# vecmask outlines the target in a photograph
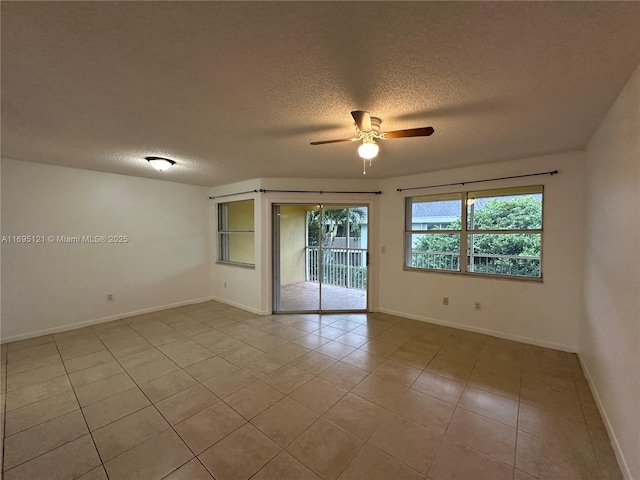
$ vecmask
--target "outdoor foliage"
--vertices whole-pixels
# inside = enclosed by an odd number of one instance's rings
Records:
[[[469,236],[469,254],[473,243],[473,257],[470,261],[470,271],[536,277],[540,275],[540,260],[486,257],[485,255],[528,257],[540,257],[541,238],[540,234],[516,233],[499,234],[477,234]],[[492,199],[474,209],[473,214],[469,213],[468,222],[470,230],[541,229],[542,205],[539,199],[531,196],[521,196],[510,199]],[[452,270],[458,270],[458,257],[451,261],[451,253],[459,253],[459,234],[435,234],[415,235],[413,243],[413,252],[428,252],[428,254],[412,254],[412,266],[420,268],[430,268]],[[460,220],[455,220],[448,228],[452,230],[461,229]]]
[[[308,246],[317,247],[321,242],[322,250],[322,261],[323,269],[322,282],[326,284],[361,289],[366,289],[367,281],[367,272],[364,257],[360,255],[349,253],[341,247],[337,249],[332,249],[336,237],[344,237],[351,240],[360,238],[361,232],[361,225],[366,223],[367,217],[366,210],[361,208],[345,208],[341,209],[327,209],[323,211],[321,228],[319,228],[320,211],[311,211],[307,212],[308,236]],[[312,270],[309,274],[308,281],[318,281],[318,272]],[[345,231],[349,223],[349,232]]]
[[[328,209],[323,211],[322,240],[322,246],[327,247],[332,247],[336,236],[346,236],[344,230],[346,227],[348,216],[350,229],[350,237],[359,237],[361,229],[361,222],[366,219],[366,214],[364,210],[360,208],[345,208],[343,209]],[[320,216],[320,211],[308,211],[308,246],[319,246],[320,232],[319,226]]]

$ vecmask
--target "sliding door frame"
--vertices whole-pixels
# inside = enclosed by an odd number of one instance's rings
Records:
[[[281,310],[281,263],[280,206],[319,207],[320,215],[318,228],[322,230],[324,210],[339,208],[349,208],[367,207],[367,221],[368,233],[371,233],[370,222],[370,204],[350,201],[324,204],[297,202],[287,203],[283,202],[271,203],[272,223],[272,310],[273,314],[300,314],[313,313],[317,314],[336,313],[364,313],[369,311],[369,302],[370,298],[369,291],[369,254],[370,234],[367,235],[367,240],[365,256],[365,262],[367,285],[365,292],[366,300],[364,309],[336,309],[326,310],[322,308],[322,299],[323,273],[324,265],[322,259],[322,242],[320,241],[318,247],[318,308],[305,310]],[[347,244],[347,256],[349,249],[349,219],[347,219],[347,230],[346,234]],[[307,230],[304,238],[309,238]],[[307,267],[305,259],[305,268]]]

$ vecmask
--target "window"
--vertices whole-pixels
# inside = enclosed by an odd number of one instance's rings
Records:
[[[255,249],[254,244],[255,240],[254,223],[254,199],[241,201],[222,203],[218,204],[218,261],[245,266],[255,266]]]
[[[481,191],[465,192],[452,194],[411,197],[406,199],[405,233],[406,251],[405,266],[409,268],[513,277],[541,278],[542,210],[543,186],[533,186]]]
[[[406,266],[413,268],[460,271],[461,224],[462,194],[450,194],[415,197],[406,198]]]

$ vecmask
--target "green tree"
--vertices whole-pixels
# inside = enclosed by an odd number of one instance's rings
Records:
[[[472,266],[474,272],[499,273],[528,276],[539,276],[540,268],[539,261],[513,258],[488,258],[483,255],[500,255],[522,257],[539,257],[541,236],[537,234],[519,233],[477,234],[469,237],[469,242],[473,242],[473,257]],[[538,196],[519,196],[509,199],[493,199],[469,209],[468,226],[469,230],[541,229],[542,204]],[[413,251],[441,253],[459,252],[459,236],[448,234],[429,234],[418,237],[413,243]],[[441,266],[445,255],[414,255],[416,266],[420,268],[448,268]],[[460,229],[460,221],[456,220],[450,224],[449,229]]]
[[[473,216],[473,223],[469,217],[470,228],[487,230],[488,229],[498,230],[505,229],[540,229],[542,216],[542,204],[539,196],[519,196],[507,200],[494,198],[488,201],[484,206],[474,209]]]
[[[332,250],[336,236],[344,236],[348,238],[360,237],[361,225],[365,222],[367,217],[366,210],[361,208],[343,208],[339,209],[330,209],[322,210],[322,224],[320,229],[320,211],[307,211],[308,246],[316,246],[320,244],[327,249],[322,250],[323,282],[344,287],[348,285],[366,285],[366,266],[359,266],[353,265],[347,269],[347,262],[351,261],[349,257],[351,254],[341,249]],[[348,283],[348,271],[352,277]],[[349,232],[345,231],[349,223]],[[331,279],[327,276],[332,272]]]
[[[347,236],[344,230],[346,227],[348,217],[350,229],[349,236],[359,236],[361,229],[361,224],[366,218],[366,211],[360,208],[344,208],[342,209],[328,209],[322,211],[322,229],[319,228],[320,215],[320,211],[308,211],[308,239],[310,246],[318,246],[321,238],[322,246],[327,247],[331,247],[341,228],[345,237]]]

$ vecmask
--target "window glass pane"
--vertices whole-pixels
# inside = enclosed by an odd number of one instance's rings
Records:
[[[351,248],[358,248],[365,249],[367,248],[368,234],[368,208],[348,208],[350,222],[349,223],[349,237],[348,246]]]
[[[405,223],[405,266],[412,268],[434,269],[455,272],[466,271],[472,273],[533,278],[542,279],[541,261],[543,186],[525,186],[479,191],[412,197],[406,198]],[[466,235],[466,251],[461,251],[463,238],[458,232],[462,230],[460,209],[466,200],[466,232],[459,232]]]
[[[470,272],[490,274],[519,276],[541,278],[540,264],[541,242],[541,234],[506,234],[476,234],[468,235],[467,254],[467,270]]]
[[[229,210],[228,215],[229,220],[228,225],[228,231],[250,231],[254,230],[254,200],[243,200],[245,201],[229,202],[228,205]]]
[[[460,267],[460,258],[459,254],[460,248],[460,234],[410,234],[411,250],[407,258],[407,266],[414,268],[422,268],[455,271],[459,271]]]
[[[221,203],[218,206],[218,260],[220,261],[251,265],[255,265],[255,258],[254,209],[254,199],[240,201]]]
[[[228,203],[222,203],[218,205],[218,231],[228,231]]]
[[[410,224],[406,226],[406,231],[433,230],[460,230],[461,226],[461,218],[462,194],[448,194],[446,195],[437,195],[416,197],[412,197],[407,204],[411,209]],[[409,216],[407,216],[407,223],[409,223]]]
[[[467,230],[508,230],[512,229],[525,230],[537,230],[542,228],[542,186],[534,187],[518,188],[469,193],[467,198]]]
[[[221,253],[220,260],[237,263],[253,265],[255,263],[254,242],[254,233],[235,233],[221,233],[220,236]]]

